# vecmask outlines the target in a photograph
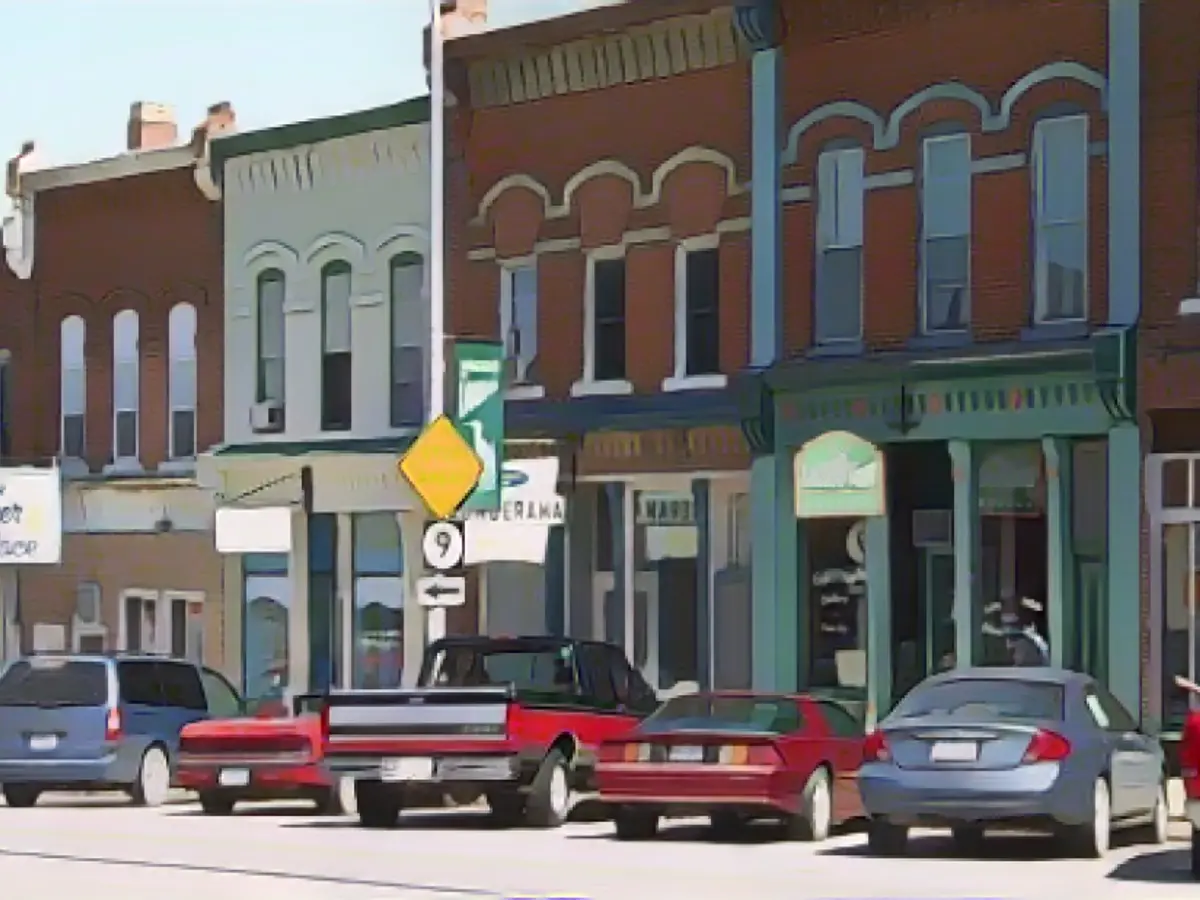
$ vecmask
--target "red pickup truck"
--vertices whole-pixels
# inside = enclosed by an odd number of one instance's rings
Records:
[[[485,796],[494,815],[505,824],[555,828],[565,822],[575,793],[594,791],[595,754],[602,741],[624,734],[659,705],[655,694],[619,648],[611,644],[557,637],[496,638],[478,636],[441,639],[428,647],[416,689],[332,691],[322,710],[325,764],[333,774],[353,777],[359,821],[367,828],[394,826],[403,808],[424,805],[447,794],[463,804]]]

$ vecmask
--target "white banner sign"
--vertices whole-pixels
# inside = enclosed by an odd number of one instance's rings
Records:
[[[0,470],[0,564],[58,564],[61,560],[62,538],[62,510],[61,477],[58,469],[10,468]]]
[[[549,527],[565,524],[566,499],[556,493],[558,470],[558,458],[546,458],[504,461],[501,480],[501,508],[494,512],[471,512],[466,517],[466,564],[495,561],[544,562]]]
[[[244,508],[231,507],[217,508],[215,518],[215,544],[218,554],[260,553],[291,553],[292,507],[278,507]]]

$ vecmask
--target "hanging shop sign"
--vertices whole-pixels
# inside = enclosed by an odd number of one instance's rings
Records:
[[[804,444],[796,454],[794,462],[796,516],[801,519],[842,517],[857,518],[886,514],[886,484],[882,451],[873,444],[849,432],[835,431],[826,433]]]
[[[60,472],[57,468],[43,469],[29,467],[0,469],[0,564],[58,564],[61,560],[62,538],[62,501]]]

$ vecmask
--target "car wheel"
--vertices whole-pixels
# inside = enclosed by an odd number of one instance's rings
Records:
[[[355,780],[354,785],[355,800],[360,823],[364,828],[375,829],[391,828],[396,825],[403,805],[403,796],[400,789],[387,786],[377,781]]]
[[[884,857],[896,857],[904,855],[907,848],[908,836],[908,828],[879,819],[872,819],[868,826],[868,850],[872,855]]]
[[[1110,846],[1111,830],[1111,802],[1109,789],[1106,781],[1099,777],[1094,784],[1092,795],[1092,814],[1090,822],[1071,826],[1065,830],[1067,849],[1074,855],[1086,858],[1100,858],[1107,854]]]
[[[35,784],[4,784],[3,789],[3,795],[8,806],[12,808],[29,808],[35,805],[41,794],[41,788]]]
[[[571,797],[568,763],[562,752],[557,749],[550,749],[534,779],[526,802],[525,813],[526,824],[535,828],[557,828],[565,822],[570,811]]]
[[[145,751],[140,764],[136,780],[131,791],[134,803],[139,806],[157,807],[166,802],[170,791],[171,779],[170,765],[166,754],[160,747],[152,746]]]
[[[1194,880],[1200,881],[1200,829],[1193,829],[1191,839],[1191,873]]]
[[[980,854],[983,848],[985,832],[983,828],[978,826],[960,826],[952,829],[952,840],[957,854],[968,856],[975,856]]]
[[[1169,836],[1169,806],[1165,786],[1160,785],[1157,792],[1151,820],[1144,830],[1144,841],[1151,844],[1160,845],[1167,843]]]
[[[829,835],[832,824],[832,791],[828,769],[819,766],[813,773],[807,783],[801,796],[799,812],[786,818],[784,822],[786,837],[791,840],[817,842],[825,840]]]
[[[526,799],[518,790],[495,790],[487,793],[486,797],[492,817],[501,827],[512,827],[521,823],[525,815]]]
[[[657,834],[659,823],[659,817],[655,812],[629,807],[619,807],[614,814],[614,821],[617,839],[623,841],[651,840]]]
[[[203,814],[214,816],[227,816],[232,814],[236,802],[235,798],[227,794],[213,791],[201,791],[199,795],[199,800]]]

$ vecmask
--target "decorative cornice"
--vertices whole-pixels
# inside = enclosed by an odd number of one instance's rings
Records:
[[[469,82],[472,105],[477,108],[503,106],[662,78],[729,65],[747,57],[749,48],[740,38],[733,9],[720,9],[707,14],[682,16],[630,28],[622,33],[601,35],[548,48],[533,48],[503,58],[475,61],[469,66]]]
[[[739,33],[743,39],[754,52],[771,49],[781,45],[786,24],[777,0],[749,0],[738,5],[735,10],[735,24]]]

